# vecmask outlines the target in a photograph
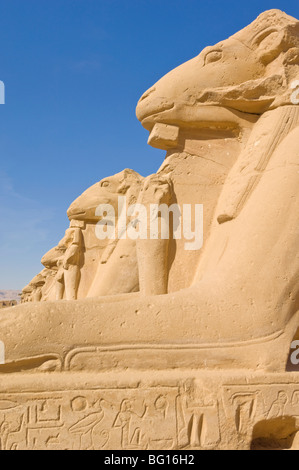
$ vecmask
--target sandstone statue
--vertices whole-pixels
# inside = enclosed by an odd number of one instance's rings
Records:
[[[103,180],[81,196],[68,211],[71,226],[62,243],[44,259],[45,270],[24,291],[24,298],[34,300],[4,312],[0,319],[2,340],[6,349],[6,364],[0,367],[3,376],[13,373],[16,383],[28,380],[23,371],[30,371],[35,390],[41,390],[39,372],[53,372],[45,376],[52,391],[61,390],[61,410],[71,403],[62,442],[73,443],[74,435],[78,435],[77,446],[86,448],[163,449],[260,448],[267,443],[275,447],[298,445],[299,387],[298,377],[287,370],[291,344],[299,328],[299,171],[299,103],[294,100],[294,84],[299,78],[299,21],[278,10],[262,13],[252,24],[230,38],[203,50],[198,56],[167,74],[142,96],[137,107],[137,117],[150,134],[149,144],[167,151],[165,160],[155,175],[144,178],[130,170]],[[99,240],[94,236],[99,217],[96,210],[100,203],[111,203],[119,217],[117,202],[119,196],[125,196],[128,204],[204,205],[204,244],[200,250],[185,250],[185,240],[175,238]],[[94,383],[105,383],[96,401]],[[94,413],[97,419],[90,428],[83,428]],[[152,433],[152,426],[165,431]],[[59,372],[71,373],[70,379]]]
[[[129,240],[101,240],[96,237],[96,225],[100,219],[95,213],[100,204],[110,204],[114,207],[116,220],[119,216],[118,211],[118,196],[126,197],[127,203],[131,204],[137,202],[143,179],[139,174],[132,170],[126,169],[118,174],[104,179],[90,188],[72,203],[67,213],[70,220],[70,227],[63,238],[56,247],[49,251],[42,259],[42,263],[47,270],[47,287],[39,301],[72,300],[139,291],[139,284],[136,247],[136,242]],[[28,287],[24,291],[23,302],[37,300],[30,290],[30,296],[26,295]]]

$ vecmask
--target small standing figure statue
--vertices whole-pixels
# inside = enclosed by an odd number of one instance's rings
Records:
[[[57,260],[57,265],[58,271],[56,277],[56,300],[61,300],[64,298],[67,300],[77,300],[78,289],[80,278],[80,270],[82,250],[83,240],[81,227],[77,227],[73,220],[70,227],[66,232],[65,236],[61,241],[58,246],[65,254]]]
[[[78,291],[80,276],[80,265],[82,249],[82,233],[80,228],[76,227],[72,227],[71,223],[71,228],[66,232],[67,242],[67,249],[63,260],[64,278],[66,300],[76,300]]]

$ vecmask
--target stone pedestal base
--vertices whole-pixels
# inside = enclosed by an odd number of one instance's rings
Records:
[[[12,374],[0,376],[0,438],[2,450],[169,450],[255,449],[299,449],[299,377],[296,373],[266,374],[244,371],[215,371],[211,372],[191,370],[177,371],[126,371],[119,372],[89,373]]]

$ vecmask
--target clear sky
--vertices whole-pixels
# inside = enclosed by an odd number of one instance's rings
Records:
[[[40,258],[61,239],[68,224],[66,211],[71,202],[92,184],[127,167],[146,175],[156,171],[164,158],[164,152],[146,146],[148,135],[135,117],[135,106],[141,94],[167,72],[196,55],[206,46],[214,44],[234,33],[252,21],[264,10],[278,8],[299,19],[299,0],[202,1],[198,0],[0,0],[0,78],[6,85],[6,104],[0,106],[0,289],[21,289],[42,269]]]

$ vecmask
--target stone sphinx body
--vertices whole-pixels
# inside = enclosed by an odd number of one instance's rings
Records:
[[[291,103],[292,84],[299,76],[299,21],[275,10],[263,14],[252,24],[227,40],[206,49],[195,58],[166,75],[140,99],[136,115],[150,134],[150,144],[167,150],[167,157],[156,175],[172,179],[172,199],[168,202],[189,203],[196,202],[204,204],[205,244],[199,253],[185,252],[180,241],[170,240],[168,246],[159,247],[164,267],[159,272],[160,280],[166,287],[160,292],[154,287],[155,267],[147,271],[144,260],[151,259],[145,246],[138,246],[136,258],[144,288],[139,292],[100,297],[108,292],[99,288],[101,274],[94,276],[98,280],[91,290],[95,295],[81,300],[24,304],[3,314],[0,321],[1,339],[5,342],[7,365],[1,366],[3,372],[43,367],[81,370],[108,369],[114,367],[216,367],[285,370],[291,342],[299,326],[299,259],[298,255],[299,189],[299,107]],[[112,269],[117,276],[118,266],[116,261]]]

